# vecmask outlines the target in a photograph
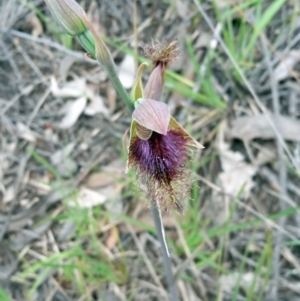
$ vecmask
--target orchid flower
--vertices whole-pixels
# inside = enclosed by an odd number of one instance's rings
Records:
[[[165,47],[160,44],[148,49],[149,55],[152,60],[155,67],[152,72],[144,92],[141,80],[141,76],[145,63],[140,66],[131,95],[135,105],[135,109],[132,115],[132,121],[130,131],[129,153],[127,163],[127,169],[134,168],[139,179],[139,185],[145,193],[147,198],[156,202],[167,211],[172,208],[179,212],[183,211],[181,200],[185,198],[189,193],[192,180],[192,173],[188,166],[192,156],[190,146],[198,148],[203,148],[203,146],[190,136],[186,130],[171,116],[168,106],[164,103],[159,101],[162,93],[165,68],[177,57],[176,43],[172,43]]]

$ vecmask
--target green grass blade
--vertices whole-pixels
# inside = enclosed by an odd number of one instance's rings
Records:
[[[249,53],[254,46],[258,38],[262,32],[268,25],[271,21],[272,19],[286,1],[287,0],[278,0],[270,4],[264,13],[259,17],[261,18],[256,18],[257,22],[254,26],[254,31],[251,38],[250,39],[248,46],[245,52],[246,54]]]
[[[3,301],[12,301],[12,300],[7,294],[4,289],[0,287],[0,300]]]

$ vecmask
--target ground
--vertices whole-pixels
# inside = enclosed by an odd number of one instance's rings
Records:
[[[130,91],[138,63],[145,60],[143,47],[157,43],[177,40],[180,51],[179,59],[167,70],[163,99],[168,105],[172,114],[206,149],[193,151],[190,166],[194,173],[190,196],[183,200],[184,214],[169,212],[163,218],[179,300],[237,300],[300,301],[299,207],[300,133],[299,69],[300,53],[299,16],[300,8],[298,0],[257,0],[187,1],[79,0],[97,31],[103,35],[113,55],[123,84]],[[168,300],[168,289],[163,266],[160,244],[157,238],[148,202],[138,189],[135,171],[125,174],[130,115],[101,66],[95,61],[86,58],[77,40],[63,33],[41,0],[1,0],[0,8],[0,300],[72,301],[77,300]],[[144,73],[144,82],[149,76],[151,66]]]

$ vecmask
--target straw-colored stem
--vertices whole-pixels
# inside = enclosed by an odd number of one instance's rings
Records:
[[[152,208],[152,214],[155,225],[158,238],[161,245],[162,252],[163,258],[163,263],[167,281],[170,299],[170,300],[175,301],[179,300],[178,299],[175,283],[172,270],[172,264],[167,244],[165,240],[165,235],[161,215],[159,204],[155,204]]]

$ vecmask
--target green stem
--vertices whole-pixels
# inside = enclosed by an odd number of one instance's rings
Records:
[[[113,83],[115,88],[131,113],[134,111],[134,107],[133,102],[130,98],[128,94],[121,83],[116,71],[116,67],[112,56],[110,51],[105,43],[95,30],[86,15],[84,16],[85,23],[89,29],[84,32],[84,34],[79,37],[79,41],[86,50],[88,50],[91,55],[97,59],[100,64],[105,70],[107,74]]]
[[[119,78],[115,70],[106,70],[109,77],[113,83],[113,84],[119,95],[131,113],[134,111],[134,105],[131,99],[121,83]]]

